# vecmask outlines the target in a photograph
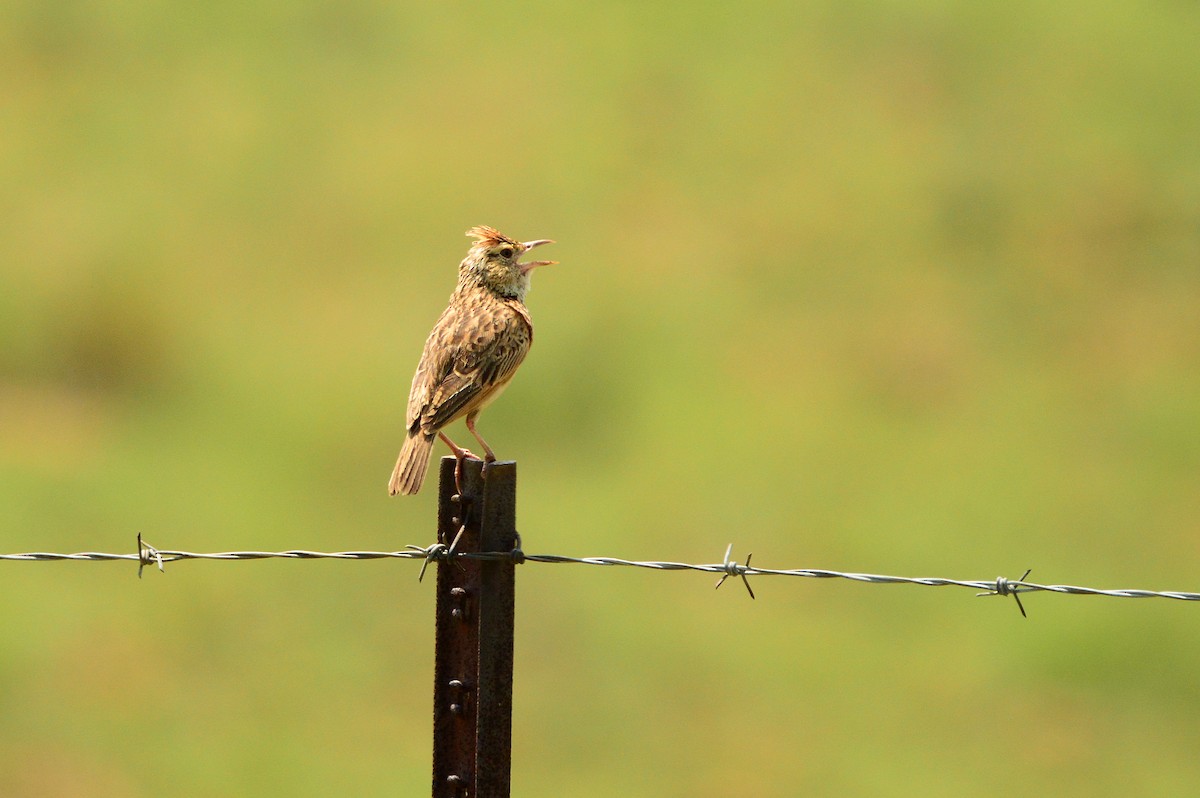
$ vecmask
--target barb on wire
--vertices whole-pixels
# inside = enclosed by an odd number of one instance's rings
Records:
[[[1015,600],[1020,612],[1023,617],[1028,617],[1020,599],[1019,593],[1029,589],[1024,587],[1024,581],[1028,576],[1032,569],[1027,569],[1021,578],[1014,582],[1002,577],[997,577],[993,589],[975,594],[980,597],[995,596],[1006,596],[1011,595]]]
[[[755,595],[749,583],[746,573],[750,566],[750,561],[753,553],[748,553],[745,566],[741,565],[731,559],[732,543],[730,543],[727,548],[723,561],[725,571],[716,584],[714,589],[719,589],[729,576],[733,575],[740,576],[752,600],[755,599]]]
[[[405,547],[424,556],[424,560],[418,576],[418,582],[422,581],[428,567],[431,562],[444,560],[448,558],[451,550],[444,543],[436,542],[427,547],[421,547],[410,544]]]
[[[574,557],[561,555],[524,553],[520,548],[510,552],[457,552],[439,542],[425,547],[411,545],[400,551],[356,551],[322,552],[305,550],[269,551],[238,551],[203,553],[161,549],[152,546],[139,536],[137,554],[117,554],[97,552],[61,553],[37,552],[0,554],[0,561],[135,561],[140,570],[153,563],[163,570],[164,563],[185,560],[327,559],[350,560],[404,559],[423,560],[422,575],[430,562],[463,558],[556,564],[631,567],[662,571],[695,571],[719,574],[718,588],[729,576],[740,576],[753,599],[748,576],[784,576],[823,579],[841,579],[870,584],[904,584],[932,587],[955,586],[976,590],[980,596],[1013,596],[1023,616],[1027,614],[1019,598],[1020,593],[1047,592],[1068,595],[1090,595],[1123,598],[1162,598],[1186,601],[1200,601],[1200,592],[1156,591],[1136,589],[1102,589],[1069,585],[1044,585],[1024,581],[1031,571],[1027,571],[1018,581],[1000,577],[993,580],[959,580],[936,577],[909,577],[815,569],[769,569],[750,565],[750,555],[744,565],[731,559],[732,545],[728,548],[721,563],[699,564],[665,561],[642,561],[605,557]]]
[[[137,542],[139,558],[138,579],[142,577],[143,568],[153,561],[157,564],[158,569],[161,573],[165,573],[162,556],[154,547],[143,541],[141,533],[137,534]]]

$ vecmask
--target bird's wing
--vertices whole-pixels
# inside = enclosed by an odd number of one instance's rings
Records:
[[[453,365],[454,355],[449,349],[450,330],[458,325],[459,317],[457,308],[451,303],[443,312],[435,324],[427,339],[412,382],[406,414],[406,428],[414,433],[421,425],[421,421],[433,393],[439,384],[449,372]]]
[[[430,435],[470,410],[473,404],[507,382],[523,359],[532,340],[532,329],[525,308],[508,304],[488,304],[465,309],[454,305],[447,308],[428,339],[414,379],[407,412],[407,425],[410,430],[418,426]]]

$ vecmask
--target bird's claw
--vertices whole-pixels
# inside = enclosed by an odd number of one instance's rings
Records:
[[[464,492],[462,484],[462,468],[463,458],[456,458],[454,473],[454,478],[456,491],[459,496],[462,496]]]

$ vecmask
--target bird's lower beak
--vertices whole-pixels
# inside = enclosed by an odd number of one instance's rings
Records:
[[[556,261],[532,261],[528,262],[522,262],[518,264],[522,273],[527,273],[534,268],[547,265],[553,265],[557,263]],[[538,246],[555,243],[553,240],[546,239],[522,242],[522,247],[527,251]]]

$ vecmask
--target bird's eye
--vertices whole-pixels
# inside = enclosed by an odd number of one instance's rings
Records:
[[[505,247],[498,252],[504,258],[511,258],[514,252],[513,248]]]

